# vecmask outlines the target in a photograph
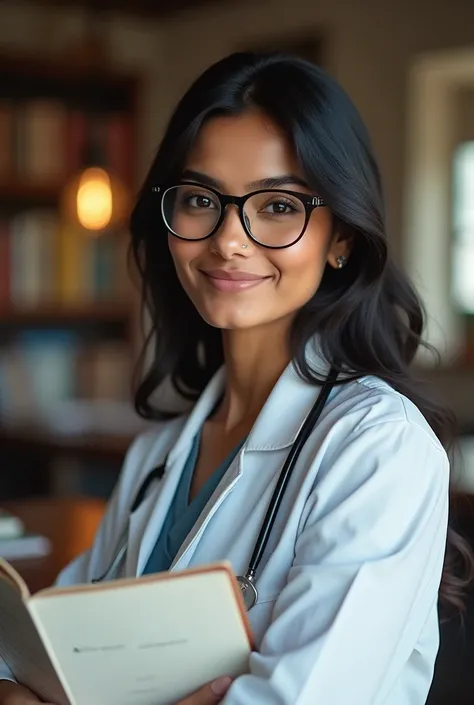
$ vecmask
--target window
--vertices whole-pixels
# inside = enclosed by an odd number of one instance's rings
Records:
[[[452,261],[452,295],[457,305],[463,313],[474,314],[474,140],[462,144],[455,150],[453,162],[453,207],[452,216],[453,238]]]

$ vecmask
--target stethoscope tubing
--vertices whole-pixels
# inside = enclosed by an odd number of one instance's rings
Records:
[[[253,580],[265,550],[284,495],[300,453],[314,428],[320,416],[337,379],[337,372],[332,368],[322,387],[317,399],[305,420],[288,454],[279,477],[260,530],[245,576],[249,580]]]
[[[236,577],[245,595],[245,588],[251,588],[251,595],[249,594],[249,608],[254,605],[258,598],[258,594],[255,584],[255,576],[268,543],[270,535],[294,468],[300,454],[305,444],[316,425],[338,377],[337,371],[332,367],[321,388],[317,399],[305,420],[289,452],[279,476],[267,510],[264,517],[245,575]],[[97,578],[92,579],[92,583],[98,583],[116,576],[127,551],[127,544],[128,524],[120,538],[115,555],[108,568]],[[136,494],[130,509],[130,516],[138,509],[144,500],[147,490],[154,480],[160,480],[165,473],[166,459],[163,463],[156,467],[148,473]]]

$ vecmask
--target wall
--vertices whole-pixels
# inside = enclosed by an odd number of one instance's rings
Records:
[[[411,60],[417,53],[473,43],[474,3],[470,0],[418,0],[414,2],[407,0],[365,0],[362,4],[349,0],[332,0],[324,3],[311,0],[269,0],[260,3],[239,2],[217,5],[188,14],[168,23],[163,27],[164,53],[168,70],[162,88],[163,118],[195,75],[211,62],[228,52],[286,33],[313,33],[316,38],[322,33],[325,37],[323,52],[325,65],[341,82],[352,97],[369,125],[386,180],[386,188],[395,252],[400,255],[402,243],[401,234],[406,121],[407,79]]]
[[[456,105],[456,121],[455,128],[456,132],[455,137],[457,145],[467,141],[474,141],[474,87],[470,86],[462,86],[457,92],[455,101]]]

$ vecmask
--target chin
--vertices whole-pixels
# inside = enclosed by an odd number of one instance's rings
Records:
[[[242,330],[255,327],[255,326],[260,324],[255,321],[251,321],[240,319],[238,320],[226,318],[222,318],[214,316],[207,317],[203,317],[206,322],[209,325],[215,328],[223,330]]]
[[[207,324],[215,328],[223,330],[241,330],[251,328],[260,325],[263,321],[254,315],[249,315],[249,311],[218,311],[215,306],[213,310],[199,310],[200,314]]]

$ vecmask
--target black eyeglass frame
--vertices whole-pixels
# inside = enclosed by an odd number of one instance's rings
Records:
[[[220,228],[225,218],[227,205],[234,205],[238,208],[239,218],[246,234],[252,241],[261,246],[270,249],[285,249],[294,245],[301,240],[307,228],[313,210],[327,205],[322,198],[286,189],[261,189],[253,191],[242,196],[224,195],[212,187],[192,181],[181,181],[180,183],[164,188],[160,186],[151,187],[152,192],[160,195],[160,206],[162,219],[171,234],[178,239],[191,242],[201,241],[211,238]],[[245,221],[244,214],[244,204],[252,197],[261,193],[272,193],[272,192],[285,194],[297,198],[303,204],[305,211],[305,220],[302,231],[298,237],[289,244],[276,246],[266,244],[261,242],[252,234]],[[163,205],[166,194],[171,190],[180,186],[192,186],[199,187],[211,192],[217,197],[220,207],[220,213],[215,226],[209,234],[200,238],[186,238],[179,235],[169,227],[165,217]]]

